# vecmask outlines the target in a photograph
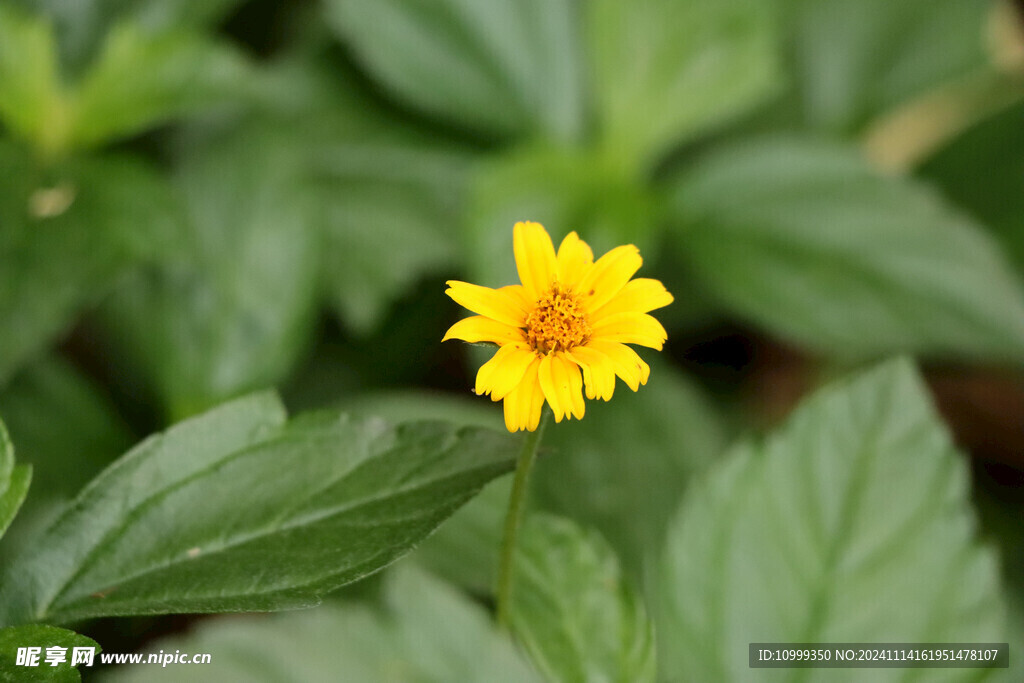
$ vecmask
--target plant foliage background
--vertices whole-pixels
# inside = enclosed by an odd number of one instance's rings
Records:
[[[979,0],[301,0],[3,0],[0,4],[0,414],[10,435],[0,445],[0,680],[24,680],[12,660],[16,645],[96,642],[107,652],[212,652],[213,665],[187,667],[189,680],[528,681],[749,681],[748,642],[1011,642],[1011,670],[941,670],[927,680],[1019,680],[1024,590],[1024,7]],[[520,558],[512,638],[489,625],[494,563],[517,440],[503,431],[497,406],[468,394],[479,351],[438,341],[460,312],[441,292],[450,277],[495,286],[512,283],[511,224],[520,218],[543,222],[557,239],[574,229],[600,251],[632,241],[677,299],[663,314],[670,340],[646,387],[588,407],[586,419],[548,430]],[[181,677],[182,666],[83,668],[87,681]],[[834,680],[913,680],[913,670],[832,671]],[[210,617],[162,615],[279,610],[319,605],[283,614]],[[45,680],[78,680],[66,666],[34,670]],[[808,672],[777,670],[758,680],[795,680]]]

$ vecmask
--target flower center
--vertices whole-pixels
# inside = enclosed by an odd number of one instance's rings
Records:
[[[526,318],[526,328],[528,343],[538,352],[544,354],[558,350],[568,350],[586,343],[591,336],[591,329],[581,305],[571,292],[564,292],[556,281],[550,291],[539,300]]]

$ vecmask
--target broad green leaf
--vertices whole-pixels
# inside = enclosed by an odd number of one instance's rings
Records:
[[[94,58],[110,28],[118,23],[133,22],[148,31],[157,32],[183,28],[208,26],[224,18],[242,0],[76,0],[72,3],[61,0],[7,0],[14,5],[19,5],[53,23],[60,50],[61,61],[73,73],[77,73]]]
[[[246,83],[246,66],[239,53],[198,33],[185,31],[150,32],[133,23],[121,23],[111,28],[94,60],[81,73],[69,74],[60,67],[52,23],[43,17],[29,15],[15,9],[0,6],[0,118],[15,135],[31,143],[44,159],[58,159],[74,149],[96,147],[111,140],[135,134],[194,108],[228,100],[231,94],[240,94],[239,83]]]
[[[533,515],[525,522],[516,559],[517,563],[510,614],[512,628],[548,682],[583,683],[613,681],[624,683],[652,683],[655,679],[655,646],[653,629],[639,597],[622,577],[615,555],[599,535],[584,531],[566,519],[543,515]]]
[[[16,515],[24,500],[32,477],[32,468],[27,465],[15,465],[14,449],[4,423],[0,420],[0,539]]]
[[[975,541],[975,517],[968,502],[968,468],[931,405],[926,389],[908,361],[885,364],[822,390],[802,404],[783,426],[762,442],[741,445],[706,477],[694,482],[670,530],[663,570],[658,626],[661,675],[664,680],[749,681],[747,649],[751,642],[827,643],[832,642],[1006,642],[1003,605],[995,554]],[[976,670],[930,669],[928,681],[976,681],[983,673]],[[920,681],[922,672],[907,669],[874,669],[871,681]],[[801,670],[765,670],[757,678],[768,681],[807,680]],[[829,681],[861,681],[865,672],[855,669],[830,670]]]
[[[1024,136],[1020,135],[1024,114],[1024,103],[1018,103],[980,122],[952,141],[923,164],[919,171],[920,175],[938,185],[948,197],[985,223],[1013,258],[1020,272],[1024,272],[1024,180]]]
[[[291,368],[312,333],[318,274],[318,217],[301,166],[302,161],[288,136],[256,128],[245,130],[183,162],[176,178],[188,216],[176,248],[164,261],[145,270],[119,288],[103,311],[103,319],[116,345],[154,385],[169,414],[178,418],[199,412],[228,398],[279,382]]]
[[[474,426],[497,430],[503,429],[504,423],[500,406],[478,397],[470,398],[433,391],[397,390],[361,393],[339,404],[344,411],[358,417],[378,417],[392,423],[421,420],[432,420],[449,422],[461,426]]]
[[[906,350],[940,356],[1018,361],[1024,358],[1024,291],[998,247],[983,230],[928,189],[908,179],[879,176],[852,152],[831,144],[794,140],[771,139],[739,145],[713,153],[676,181],[672,199],[676,247],[705,286],[736,313],[783,337],[831,355],[861,357]]]
[[[639,0],[631,3],[618,0],[596,0],[586,3],[591,58],[599,107],[598,119],[604,143],[621,155],[625,163],[649,163],[681,141],[692,138],[750,109],[773,91],[781,77],[770,3],[747,0]]]
[[[526,148],[499,157],[480,168],[472,183],[466,220],[467,279],[475,283],[497,287],[517,282],[512,246],[512,230],[515,222],[525,220],[538,221],[546,226],[557,246],[564,235],[574,230],[593,248],[596,257],[619,244],[636,243],[643,253],[654,241],[651,231],[654,219],[654,200],[649,191],[612,159],[589,152],[544,148]]]
[[[645,578],[642,571],[660,554],[668,524],[691,477],[706,468],[726,445],[723,418],[704,394],[690,381],[667,364],[652,362],[651,380],[635,393],[619,381],[611,402],[588,401],[586,417],[582,421],[565,423],[545,433],[544,452],[531,483],[542,505],[599,530],[618,552],[623,565],[634,578]]]
[[[993,4],[987,0],[904,0],[900,2],[885,0],[781,0],[780,5],[786,8],[789,56],[796,79],[796,100],[803,110],[803,119],[812,126],[839,133],[852,133],[880,113],[944,82],[983,68],[987,63],[985,47],[985,20]]]
[[[403,141],[387,135],[355,138],[326,145],[316,160],[320,194],[319,200],[324,209],[323,269],[327,296],[349,329],[365,335],[377,328],[392,301],[409,290],[425,273],[450,271],[460,246],[457,232],[468,160],[457,151]]]
[[[321,594],[381,569],[412,548],[491,479],[513,468],[518,441],[508,435],[479,429],[459,429],[443,423],[417,422],[392,426],[378,419],[360,420],[335,413],[308,414],[283,425],[284,412],[273,395],[261,394],[232,402],[146,440],[96,478],[48,529],[11,562],[0,582],[0,620],[9,623],[44,620],[59,623],[97,616],[178,612],[263,611],[313,605]]]
[[[18,450],[19,460],[33,465],[34,498],[40,495],[72,498],[96,473],[132,444],[132,435],[100,389],[67,361],[55,355],[42,358],[18,373],[0,393],[0,410]]]
[[[233,94],[238,95],[248,76],[245,63],[237,52],[200,34],[181,31],[152,34],[134,24],[124,23],[111,28],[102,50],[78,85],[75,95],[76,118],[72,143],[81,147],[96,147],[110,140],[138,133],[198,107],[224,102]]]
[[[567,0],[445,0],[428,4],[420,0],[327,0],[327,20],[336,32],[354,51],[357,59],[397,98],[436,116],[481,132],[504,136],[537,133],[561,140],[578,138],[583,124],[582,70],[573,3]]]
[[[7,565],[19,545],[50,522],[61,504],[72,497],[97,473],[132,443],[131,435],[101,391],[67,362],[53,354],[31,364],[15,375],[7,386],[0,390],[0,412],[17,447],[19,460],[32,468],[32,495],[27,498],[16,519],[4,538],[0,565]]]
[[[509,501],[511,477],[504,477],[489,484],[416,549],[413,557],[435,574],[479,595],[489,595],[494,589],[497,561],[504,520]],[[465,398],[433,392],[413,391],[393,391],[360,394],[342,404],[342,408],[355,416],[376,416],[391,422],[418,420],[442,420],[461,426],[475,426],[504,431],[504,424],[500,407],[478,397]]]
[[[59,111],[53,108],[58,80],[58,68],[55,44],[51,28],[39,19],[7,5],[0,5],[0,120],[13,135],[30,138],[37,134],[40,126],[61,126]]]
[[[1006,593],[1006,607],[1008,615],[1008,642],[1018,644],[1024,641],[1024,526],[1020,523],[1024,510],[1024,493],[1015,481],[999,481],[1001,477],[990,475],[1001,471],[998,467],[987,471],[984,466],[974,473],[974,493],[975,505],[980,517],[983,537],[997,546],[1000,554],[1002,574]],[[994,680],[1014,683],[1024,679],[1024,659],[1011,656],[1008,668],[997,672]]]
[[[81,680],[80,673],[77,667],[71,665],[76,648],[92,648],[93,666],[100,661],[98,655],[101,650],[99,644],[87,637],[69,630],[41,624],[31,624],[16,627],[0,628],[0,683],[76,683]],[[17,656],[19,647],[41,648],[36,666],[18,665]],[[47,663],[47,648],[57,648],[55,655],[63,651],[63,661],[54,665]]]
[[[10,374],[66,330],[84,308],[98,301],[111,287],[115,280],[131,267],[164,246],[178,219],[169,188],[148,166],[128,157],[100,157],[77,161],[48,172],[39,171],[15,146],[0,143],[0,163],[6,169],[0,183],[0,318],[0,385],[9,378]]]
[[[204,622],[189,635],[157,642],[156,647],[166,651],[213,652],[211,664],[189,668],[189,680],[195,683],[233,681],[276,683],[285,680],[332,683],[339,680],[367,683],[540,683],[540,679],[506,636],[496,630],[489,615],[450,586],[423,573],[403,566],[385,576],[385,602],[378,610],[361,603],[326,604],[318,608],[260,618],[230,617]],[[101,679],[106,683],[180,680],[181,673],[170,667],[119,667]]]

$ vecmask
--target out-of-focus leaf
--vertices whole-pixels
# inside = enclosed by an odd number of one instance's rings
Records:
[[[98,643],[87,637],[69,630],[46,625],[32,624],[0,629],[0,683],[77,683],[82,679],[76,666],[71,665],[75,648],[89,648],[93,649],[94,663],[99,663],[98,653],[102,650]],[[20,647],[36,647],[42,649],[38,654],[38,663],[34,666],[18,665],[17,660],[17,652]],[[47,663],[47,648],[63,648],[63,660],[55,666]]]
[[[67,328],[83,308],[98,301],[127,269],[165,246],[178,217],[171,192],[165,182],[139,161],[125,157],[103,157],[77,161],[44,174],[13,146],[0,144],[0,163],[5,170],[0,182],[0,309],[0,383]]]
[[[0,582],[0,623],[46,620],[58,623],[97,616],[178,612],[263,611],[313,605],[323,593],[373,573],[410,550],[491,479],[513,469],[518,441],[507,434],[424,421],[393,426],[380,420],[359,420],[335,413],[308,414],[285,425],[283,408],[272,394],[259,394],[224,405],[145,441],[92,481],[62,515],[9,565]]]
[[[135,134],[194,108],[228,100],[232,93],[238,95],[247,74],[245,62],[237,52],[200,34],[183,31],[148,32],[134,23],[117,24],[105,37],[101,51],[80,75],[63,73],[59,65],[52,24],[44,18],[23,14],[21,10],[0,7],[0,98],[0,118],[15,135],[31,143],[42,156],[48,159],[58,158],[77,148],[97,147],[113,139]]]
[[[694,136],[748,110],[772,91],[781,79],[771,4],[754,0],[640,0],[626,3],[619,0],[596,0],[587,3],[589,38],[598,101],[600,105],[599,119],[605,143],[629,163],[635,159],[649,163],[676,143]]]
[[[48,356],[29,366],[15,376],[0,394],[0,410],[18,450],[20,460],[34,465],[34,495],[69,497],[76,493],[107,464],[132,444],[131,434],[100,391],[71,365],[57,356]]]
[[[32,467],[32,491],[4,539],[4,550],[0,554],[0,565],[6,565],[17,552],[17,547],[50,522],[61,504],[72,497],[107,464],[132,444],[131,435],[98,389],[68,363],[52,354],[20,370],[0,393],[0,412],[7,424],[12,440],[17,446],[19,460]]]
[[[92,59],[110,28],[118,23],[133,22],[150,32],[158,32],[189,27],[204,27],[222,19],[243,0],[75,0],[71,3],[64,0],[7,0],[14,5],[19,5],[53,23],[58,40],[62,61],[67,68],[76,73]]]
[[[803,119],[813,126],[833,132],[851,133],[863,127],[871,118],[943,82],[967,74],[986,65],[984,23],[993,3],[983,0],[906,0],[899,2],[884,0],[783,0],[789,37],[786,41],[796,77],[796,97],[803,112]]]
[[[190,669],[189,678],[196,683],[240,680],[271,683],[286,680],[332,683],[339,680],[367,683],[539,683],[542,679],[530,668],[509,639],[495,629],[488,614],[445,583],[404,566],[386,577],[385,604],[378,610],[363,604],[328,604],[315,609],[261,618],[229,617],[205,622],[187,637],[165,640],[158,644],[164,651],[213,652],[212,663]],[[102,679],[107,683],[180,680],[180,673],[171,668],[120,667]]]
[[[224,399],[280,381],[305,347],[312,330],[318,278],[318,216],[296,151],[290,137],[252,128],[185,160],[177,177],[188,216],[176,249],[161,263],[146,270],[120,288],[103,311],[104,320],[125,357],[132,359],[155,386],[169,414],[178,418],[199,412]]]
[[[518,281],[511,247],[513,226],[516,221],[529,220],[541,222],[549,229],[557,247],[562,236],[574,230],[593,247],[596,257],[617,245],[633,242],[644,251],[654,240],[650,233],[654,218],[654,202],[647,189],[624,174],[624,169],[607,158],[588,153],[542,148],[531,148],[504,156],[479,169],[472,184],[466,223],[467,277],[470,281],[489,286],[502,286]]]
[[[1003,604],[994,554],[975,543],[975,521],[967,499],[968,476],[964,462],[932,408],[927,391],[908,362],[888,363],[821,391],[798,408],[786,424],[763,443],[740,445],[720,467],[693,485],[670,531],[663,572],[658,626],[661,675],[667,680],[749,681],[746,652],[751,642],[1006,642]],[[930,669],[928,681],[975,681],[981,671],[964,669]],[[874,669],[871,678],[878,681],[919,681],[921,672],[907,669]],[[863,681],[864,671],[837,668],[828,678],[838,681]],[[792,680],[792,670],[765,670],[757,678],[771,681]]]
[[[428,4],[418,0],[328,0],[326,17],[338,34],[353,49],[358,60],[397,97],[429,113],[482,132],[500,135],[542,133],[559,140],[574,139],[581,133],[584,109],[579,45],[572,2],[565,0],[445,0]]]
[[[370,392],[359,394],[341,403],[339,407],[351,415],[363,418],[378,417],[392,423],[424,420],[443,421],[462,426],[472,426],[498,430],[502,429],[504,424],[500,406],[479,398],[471,399],[438,392],[405,390]]]
[[[14,449],[3,421],[0,421],[0,537],[2,537],[24,501],[32,476],[32,468],[27,465],[15,465]]]
[[[636,578],[644,578],[643,569],[660,554],[668,524],[692,475],[703,470],[725,448],[725,427],[722,417],[694,384],[665,364],[654,364],[649,382],[635,393],[619,381],[614,398],[608,403],[588,400],[586,417],[580,421],[561,424],[545,433],[544,449],[531,482],[542,505],[598,529],[618,552],[623,565]]]
[[[677,246],[703,284],[735,312],[780,335],[823,352],[843,356],[872,356],[897,351],[1014,361],[1024,358],[1024,292],[997,245],[974,223],[927,189],[910,180],[879,176],[851,151],[827,144],[793,140],[765,140],[719,151],[689,170],[674,186],[673,207]]]
[[[656,671],[654,633],[639,597],[622,577],[615,555],[599,535],[585,532],[567,520],[547,515],[533,515],[524,524],[518,551],[510,614],[512,628],[547,680],[556,683],[595,683],[609,681],[653,683]]]
[[[61,122],[52,119],[52,106],[58,81],[58,68],[55,44],[51,29],[43,22],[23,12],[0,3],[0,120],[12,134],[32,139],[40,126],[56,126]]]
[[[981,220],[990,228],[1014,259],[1020,271],[1024,273],[1024,135],[1020,134],[1024,126],[1024,102],[1008,108],[977,124],[955,139],[925,162],[918,171],[923,177],[938,184],[947,196]]]
[[[1024,494],[1016,482],[997,483],[986,477],[983,471],[975,476],[975,502],[981,521],[983,536],[998,547],[1001,558],[1002,573],[1006,594],[1006,603],[1008,615],[1008,643],[1024,643],[1024,523]],[[1024,659],[1011,656],[1008,668],[998,672],[992,677],[996,681],[1014,683],[1024,679]]]
[[[197,107],[226,101],[231,93],[240,94],[240,88],[248,82],[245,63],[237,52],[200,34],[183,32],[150,34],[133,24],[121,24],[112,28],[96,61],[84,75],[77,89],[75,103],[76,120],[71,142],[76,146],[93,147],[113,139],[137,133]]]
[[[326,214],[324,218],[323,267],[327,295],[346,324],[357,333],[370,333],[380,322],[392,301],[410,288],[424,274],[452,266],[459,248],[458,225],[468,159],[458,152],[379,136],[374,139],[353,139],[326,147],[319,158],[320,200]]]

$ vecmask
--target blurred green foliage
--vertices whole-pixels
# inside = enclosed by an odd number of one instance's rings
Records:
[[[239,539],[305,510],[305,481],[274,461],[303,451],[248,435],[236,444],[207,411],[249,392],[277,387],[292,408],[339,408],[364,425],[425,419],[502,430],[497,406],[467,395],[480,352],[438,342],[460,312],[441,294],[445,278],[498,286],[515,281],[510,226],[520,218],[543,222],[556,240],[574,229],[599,252],[632,241],[647,260],[641,275],[663,279],[677,299],[663,314],[671,343],[639,394],[620,386],[609,405],[588,405],[586,419],[549,430],[534,481],[534,507],[550,512],[525,548],[534,563],[517,629],[529,658],[488,628],[480,603],[490,592],[508,483],[491,483],[420,546],[401,571],[389,574],[379,595],[267,620],[230,619],[202,625],[182,642],[214,652],[216,681],[252,676],[333,680],[344,666],[368,680],[566,680],[651,680],[680,680],[701,671],[710,680],[742,680],[750,623],[776,640],[1006,639],[999,602],[1024,605],[1024,579],[976,543],[963,454],[952,449],[924,389],[906,363],[886,364],[815,397],[764,444],[726,447],[785,406],[752,406],[743,385],[724,391],[696,348],[722,332],[741,336],[759,359],[782,347],[800,359],[800,386],[899,354],[964,370],[993,368],[1024,393],[1024,59],[1008,67],[993,36],[1021,35],[1020,17],[988,0],[303,0],[5,0],[0,3],[0,411],[14,443],[0,452],[0,528],[15,515],[32,465],[34,481],[0,551],[0,572],[22,558],[61,568],[68,594],[53,590],[59,618],[210,608],[173,569],[125,596],[117,609],[94,608],[90,598],[161,563],[132,551],[131,534],[159,534],[177,554],[190,552],[191,531]],[[316,504],[323,513],[353,494],[383,496],[376,523],[393,530],[362,546],[340,530],[370,571],[404,553],[509,463],[506,434],[470,468],[471,453],[402,444],[441,474],[423,495],[405,492],[400,453],[345,433],[337,438],[398,468],[376,470]],[[176,494],[164,476],[110,486],[112,499],[66,503],[136,439],[197,414],[209,428],[201,477]],[[332,582],[330,545],[319,536],[323,553],[299,568],[274,549],[254,551],[283,576],[312,572],[285,600],[261,602],[244,590],[220,610],[307,604]],[[1019,559],[1023,496],[994,497],[981,480],[985,533],[1007,557]],[[94,530],[65,545],[53,520],[78,508],[117,510],[117,501],[145,504],[110,537]],[[896,171],[870,154],[872,136],[915,105],[911,128],[929,135],[886,138]],[[892,553],[859,572],[844,563],[881,540]],[[260,464],[227,484],[213,474],[236,455]],[[53,616],[13,602],[0,608],[13,622]],[[245,572],[228,569],[204,577],[228,593]],[[636,637],[596,648],[594,624]],[[18,595],[25,602],[49,591],[42,579]],[[786,404],[782,382],[760,390]],[[860,598],[902,592],[897,605]],[[788,596],[779,610],[759,592]],[[745,656],[732,662],[721,649],[736,645]]]

